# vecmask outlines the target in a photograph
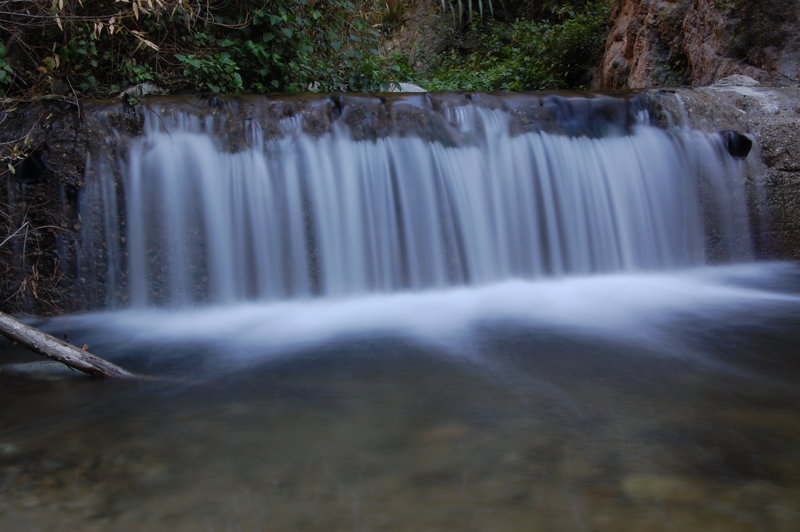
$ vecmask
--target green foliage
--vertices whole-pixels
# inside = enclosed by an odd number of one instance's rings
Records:
[[[466,37],[480,43],[468,50],[453,50],[442,55],[427,75],[415,81],[431,90],[445,90],[466,91],[573,89],[585,88],[589,81],[591,68],[597,64],[605,35],[606,25],[610,11],[610,3],[605,0],[593,0],[576,9],[571,3],[554,10],[555,20],[518,20],[511,23],[491,22],[483,26],[474,25]]]
[[[378,4],[378,12],[379,23],[383,31],[388,33],[400,24],[409,6],[409,0],[384,0],[384,2]]]
[[[10,64],[6,61],[6,53],[5,46],[0,42],[0,91],[3,91],[5,86],[11,85],[14,77],[14,71]]]
[[[466,44],[430,59],[432,67],[415,76],[400,56],[387,57],[380,52],[384,32],[401,23],[413,0],[97,0],[77,2],[55,2],[51,0],[16,0],[0,12],[0,33],[14,33],[12,50],[0,49],[0,90],[20,96],[58,90],[63,94],[102,95],[114,93],[147,81],[172,92],[189,91],[231,92],[354,91],[384,90],[397,81],[412,81],[431,90],[526,90],[585,86],[601,45],[610,0],[573,0],[567,4],[560,0],[443,0],[440,7],[458,19],[456,33]]]
[[[145,81],[152,82],[173,92],[186,90],[220,92],[303,91],[312,86],[322,91],[372,90],[393,81],[397,70],[394,60],[382,57],[379,50],[381,36],[374,22],[374,12],[362,7],[376,4],[343,0],[134,0],[127,2],[108,0],[56,3],[51,0],[17,0],[9,12],[0,11],[0,31],[12,27],[20,37],[20,68],[15,67],[18,93],[45,91],[56,84],[66,85],[83,94],[92,95],[108,94]],[[10,84],[11,67],[0,56],[0,86]]]
[[[53,64],[45,58],[45,64],[49,66],[48,70],[53,73],[62,65],[66,65],[69,71],[69,78],[76,80],[75,89],[79,89],[83,92],[93,92],[97,86],[97,79],[94,73],[100,65],[103,58],[99,51],[97,44],[98,39],[87,26],[77,26],[66,44],[56,47],[56,51],[60,59],[57,64]]]
[[[183,74],[192,84],[195,89],[202,90],[210,90],[215,93],[240,91],[243,87],[242,77],[239,73],[239,66],[231,58],[229,53],[224,52],[213,54],[203,58],[199,58],[193,54],[188,55],[176,54],[175,56],[184,67]]]
[[[151,82],[155,80],[153,72],[145,65],[138,64],[134,59],[126,58],[118,65],[118,76],[129,85],[135,85],[146,82]]]

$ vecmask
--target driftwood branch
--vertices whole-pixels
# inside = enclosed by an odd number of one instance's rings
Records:
[[[62,363],[72,368],[94,376],[111,377],[134,377],[133,374],[105,360],[37,329],[20,322],[8,315],[0,312],[0,334],[17,343],[39,354]]]

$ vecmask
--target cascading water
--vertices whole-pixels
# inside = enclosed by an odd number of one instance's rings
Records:
[[[302,116],[283,118],[278,125],[279,133],[266,136],[259,121],[242,119],[245,140],[235,150],[210,119],[182,113],[164,117],[153,111],[144,115],[144,134],[131,141],[122,167],[125,221],[111,220],[111,225],[125,225],[127,234],[122,247],[115,232],[107,230],[109,294],[120,294],[135,307],[354,295],[484,284],[507,279],[669,269],[705,263],[709,234],[714,233],[717,259],[748,258],[748,233],[742,165],[725,152],[720,136],[688,130],[662,130],[640,122],[626,129],[609,122],[604,135],[591,134],[587,121],[570,134],[548,132],[534,127],[515,133],[513,112],[476,105],[445,105],[436,117],[450,133],[445,139],[432,139],[402,131],[358,140],[343,119],[317,135],[305,131]],[[93,186],[113,190],[113,172],[105,172]],[[102,210],[108,227],[109,208]],[[127,254],[126,265],[116,259]]]

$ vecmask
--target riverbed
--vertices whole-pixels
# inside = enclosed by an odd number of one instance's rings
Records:
[[[800,519],[800,269],[791,263],[759,263],[679,271],[508,282],[439,291],[189,309],[123,311],[62,317],[35,323],[149,378],[129,381],[93,379],[66,370],[28,371],[18,365],[0,371],[0,530],[127,531],[330,530],[645,531],[672,530],[735,531],[791,531]]]

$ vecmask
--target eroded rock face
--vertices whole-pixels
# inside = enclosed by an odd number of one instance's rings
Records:
[[[771,85],[792,85],[800,81],[800,32],[795,31],[800,21],[800,3],[795,0],[761,0],[757,2],[734,0],[723,2],[715,0],[619,0],[612,16],[613,25],[610,31],[603,60],[594,83],[596,89],[640,88],[685,85],[709,85],[732,74],[742,74]]]

